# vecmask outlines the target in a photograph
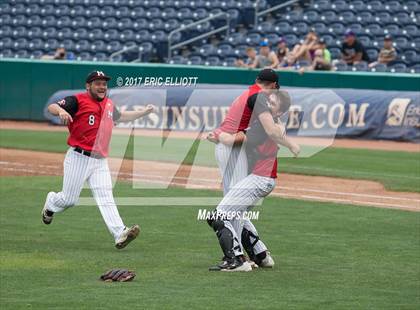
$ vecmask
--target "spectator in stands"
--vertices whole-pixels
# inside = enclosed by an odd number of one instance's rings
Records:
[[[266,39],[260,43],[260,50],[254,62],[250,67],[253,68],[269,68],[276,69],[279,63],[275,52],[271,51],[270,47]]]
[[[396,49],[393,46],[393,40],[391,35],[386,35],[384,39],[384,43],[383,47],[380,51],[377,61],[374,62],[368,65],[372,68],[378,64],[383,64],[387,65],[389,64],[396,59],[397,55]]]
[[[325,41],[321,38],[319,41],[318,47],[316,51],[315,50],[315,55],[313,60],[312,63],[312,70],[331,70],[332,66],[331,65],[331,55],[329,51],[326,47],[326,45]]]
[[[311,29],[306,36],[305,40],[302,41],[294,46],[292,53],[293,54],[296,61],[303,60],[310,62],[314,59],[315,53],[316,48],[317,50],[318,42],[318,36],[315,31],[314,29]]]
[[[59,60],[63,60],[67,59],[66,51],[64,47],[61,47],[57,48],[54,55],[45,55],[40,58],[42,59],[50,59]]]
[[[348,29],[345,34],[345,38],[342,44],[341,50],[342,54],[342,60],[349,65],[353,65],[354,64],[362,61],[369,62],[369,58],[367,53],[363,45],[356,39],[356,35],[352,30]]]
[[[257,54],[255,49],[252,47],[248,47],[246,50],[247,59],[245,62],[241,59],[238,59],[236,62],[236,66],[250,68],[253,63],[255,62]]]
[[[278,43],[276,54],[277,58],[280,64],[281,63],[282,63],[287,56],[289,52],[289,50],[287,46],[286,41],[283,39],[285,38],[280,38],[280,39]]]

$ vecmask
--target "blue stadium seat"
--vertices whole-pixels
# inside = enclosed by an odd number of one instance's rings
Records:
[[[3,49],[9,49],[13,46],[13,42],[12,38],[8,37],[3,37],[1,41],[0,42],[0,50]]]
[[[405,25],[406,24],[410,24],[412,22],[412,18],[410,16],[407,12],[400,12],[394,15],[392,19],[396,23]]]
[[[108,29],[110,30],[106,30],[104,34],[104,39],[109,42],[112,41],[114,41],[118,39],[119,33],[116,29]]]
[[[208,16],[208,12],[205,9],[201,8],[196,10],[192,13],[192,18],[195,20],[200,20],[206,18]]]
[[[176,18],[177,13],[175,9],[170,7],[168,7],[163,10],[160,17],[164,19],[172,19]]]
[[[338,21],[342,22],[340,23],[345,23],[347,24],[352,23],[356,21],[356,16],[354,12],[350,10],[345,11],[341,12],[338,18]]]
[[[376,14],[375,15],[375,21],[383,25],[390,23],[392,20],[391,15],[387,12],[380,12]]]
[[[14,54],[12,50],[8,49],[2,49],[4,50],[0,50],[0,58],[9,58],[13,57],[13,53]]]
[[[377,35],[381,35],[385,33],[384,32],[383,28],[380,24],[376,24],[376,23],[374,24],[369,24],[365,26],[366,32],[367,33],[377,36]]]
[[[91,6],[84,10],[85,11],[81,14],[85,17],[89,19],[90,18],[99,16],[101,11],[99,7],[97,6]]]
[[[379,64],[379,63],[377,64],[369,70],[372,72],[386,72],[387,70],[387,66],[384,64]]]
[[[356,20],[360,23],[368,24],[369,23],[375,22],[375,21],[374,17],[372,13],[368,11],[362,11],[364,12],[360,12],[356,18]]]
[[[385,4],[385,9],[393,13],[397,13],[402,10],[403,10],[401,3],[398,1],[390,1]]]
[[[303,16],[300,12],[294,11],[292,11],[288,13],[284,16],[284,19],[290,22],[293,22],[304,19],[303,18]]]
[[[328,11],[325,11],[321,13],[320,20],[327,23],[335,21],[337,18],[336,12],[332,10]]]
[[[72,38],[74,33],[72,29],[68,28],[62,28],[58,31],[57,36],[57,38],[60,40],[68,39]]]
[[[247,44],[256,46],[257,45],[261,42],[262,38],[261,38],[260,34],[256,33],[250,33],[246,39],[246,42]]]
[[[404,1],[404,7],[410,12],[418,12],[418,11],[420,7],[420,3],[419,5],[418,1],[413,0],[411,1]]]
[[[103,30],[101,29],[92,29],[94,30],[89,30],[88,35],[88,39],[91,40],[99,39],[103,40],[105,34]]]
[[[121,18],[123,19],[118,19],[116,26],[116,28],[120,30],[121,31],[130,28],[132,24],[132,20],[128,18]],[[161,24],[163,24],[162,21],[159,20],[155,20],[153,24],[158,23],[156,22],[160,21]]]
[[[412,36],[410,37],[415,37],[420,35],[420,32],[418,26],[414,25],[406,25],[402,30],[401,34]]]
[[[84,40],[88,38],[88,31],[86,29],[82,28],[80,28],[73,32],[73,39],[76,41],[80,40]]]
[[[67,50],[73,50],[75,46],[75,44],[73,40],[67,39],[66,40],[60,41],[60,46],[64,47]]]
[[[184,64],[188,61],[182,56],[176,55],[174,56],[173,56],[169,62],[171,64]]]
[[[416,65],[410,67],[410,72],[413,73],[420,73],[420,64],[416,64]]]
[[[288,34],[284,36],[285,41],[287,42],[288,46],[293,47],[297,42],[298,44],[299,40],[297,36],[293,34]]]
[[[53,6],[48,4],[49,5],[46,5],[42,7],[40,13],[39,11],[39,15],[44,16],[49,16],[54,15],[52,14],[56,11],[55,10]]]
[[[38,38],[34,38],[36,39],[30,40],[28,45],[28,49],[33,50],[40,50],[42,49],[44,44],[42,40]]]
[[[324,23],[319,22],[314,24],[313,24],[311,28],[314,28],[318,35],[319,33],[320,35],[328,33],[329,31],[327,27]],[[344,32],[344,27],[343,29]],[[341,26],[343,27],[345,26]]]
[[[382,2],[380,1],[374,0],[376,1],[370,1],[367,5],[366,9],[375,12],[380,11],[384,9],[383,6]]]
[[[345,33],[346,29],[344,25],[340,23],[332,23],[328,29],[329,33],[333,34],[340,37]]]
[[[52,51],[56,50],[59,46],[59,44],[57,40],[55,39],[46,39],[48,40],[44,43],[44,47],[43,47],[45,51]]]
[[[372,48],[368,49],[367,48],[367,53],[369,57],[370,60],[373,61],[377,59],[378,57],[378,51],[376,49]]]
[[[15,52],[14,57],[17,58],[27,58],[29,57],[29,53],[25,50],[19,50]]]
[[[122,46],[120,42],[116,41],[112,41],[108,43],[106,47],[106,51],[109,53],[113,53],[122,49]]]
[[[12,33],[12,36],[17,39],[22,37],[26,36],[27,30],[25,27],[20,26],[20,27],[15,28]]]
[[[12,15],[6,14],[5,15],[1,15],[0,18],[0,25],[10,25],[12,22]]]
[[[410,62],[408,63],[420,62],[420,53],[417,53],[416,50],[412,49],[414,50],[408,50],[404,51],[403,56],[402,54],[402,59],[405,61]]]
[[[288,33],[291,28],[291,27],[289,22],[282,22],[275,24],[275,25],[274,29],[280,34],[282,35],[286,33]]]
[[[90,46],[90,48],[89,50],[94,53],[102,53],[106,52],[106,43],[105,45],[104,41],[96,40],[98,41],[94,41]]]
[[[292,33],[296,34],[298,36],[302,36],[306,35],[309,29],[309,28],[306,23],[302,22],[297,22],[292,28]]]
[[[217,55],[217,50],[214,45],[210,44],[203,44],[199,50],[199,52],[205,57],[207,57],[211,55]]]
[[[344,62],[340,61],[336,63],[335,66],[336,70],[339,71],[347,71],[349,70],[348,65]]]
[[[353,65],[352,70],[355,71],[368,71],[368,64],[365,62],[363,61]]]
[[[69,16],[63,16],[55,20],[55,25],[59,27],[59,28],[64,27],[70,27],[71,25],[72,20],[71,19]]]
[[[201,57],[199,56],[193,56],[189,58],[187,62],[188,65],[201,65],[203,61]]]
[[[102,20],[98,17],[92,17],[87,20],[85,24],[85,27],[91,29],[96,29],[101,28],[102,24]]]
[[[407,66],[403,63],[397,63],[393,65],[388,68],[388,71],[391,72],[405,73],[407,70]]]
[[[332,7],[330,1],[326,0],[319,0],[314,2],[313,8],[320,12],[330,9]]]
[[[348,24],[348,29],[351,29],[356,35],[360,35],[365,33],[364,28],[364,26],[362,24],[358,23],[354,23],[349,25]]]
[[[83,52],[79,54],[77,58],[77,60],[88,61],[93,59],[91,58],[93,58],[91,54],[87,52]]]
[[[222,66],[232,67],[236,66],[236,58],[232,57],[229,57],[225,58],[222,62]]]
[[[108,56],[104,53],[97,53],[92,57],[92,61],[104,61],[108,60]]]
[[[399,49],[404,49],[408,47],[409,46],[409,42],[408,42],[407,38],[400,36],[402,37],[398,37],[394,39],[394,45]]]
[[[38,59],[42,57],[44,53],[43,52],[42,50],[35,50],[31,52],[30,58],[33,59]]]
[[[217,55],[221,58],[229,57],[230,56],[234,55],[234,50],[232,46],[228,44],[222,44],[218,46],[217,51]]]
[[[392,36],[396,36],[400,34],[401,32],[401,31],[398,25],[394,24],[389,24],[385,26],[384,34],[391,34]]]
[[[143,18],[138,18],[131,24],[130,28],[134,30],[135,31],[143,31],[148,28],[150,23],[149,22],[147,19]]]
[[[349,6],[349,9],[353,10],[355,12],[360,12],[365,10],[366,9],[366,5],[365,5],[364,1],[357,0],[359,1],[352,1]]]
[[[331,6],[331,9],[335,10],[338,13],[343,11],[349,8],[347,7],[349,6],[347,2],[343,0],[337,0],[339,1],[334,1]]]
[[[11,13],[16,14],[24,14],[25,12],[25,5],[21,3],[17,3],[12,6]]]
[[[4,2],[6,3],[1,3],[0,6],[0,14],[7,14],[11,13],[12,8],[11,4]]]
[[[146,17],[146,14],[144,8],[140,6],[136,6],[135,8],[131,10],[130,14],[131,18],[137,19],[138,18],[142,18]]]
[[[365,48],[368,48],[372,46],[372,45],[371,41],[369,37],[365,35],[362,35],[357,38]]]
[[[119,33],[119,40],[124,41],[130,41],[135,40],[135,33],[130,29],[126,29]]]
[[[79,42],[78,40],[73,49],[77,52],[79,53],[85,51],[89,50],[90,44],[87,40],[80,40]]]
[[[215,56],[210,56],[212,57],[209,57],[205,60],[204,65],[209,66],[219,66],[220,64],[220,60],[219,58]]]
[[[307,11],[303,14],[302,19],[305,21],[313,23],[319,21],[319,17],[320,19],[318,12],[314,10],[309,10],[311,11]]]
[[[106,18],[106,19],[102,21],[102,28],[117,28],[117,24],[118,24],[117,20],[113,17],[110,17]]]
[[[246,53],[246,49],[249,47],[246,45],[240,45],[235,48],[234,53],[237,58],[245,58],[247,57]]]
[[[266,38],[269,43],[271,46],[275,46],[277,45],[280,38],[276,33],[272,33],[267,35],[266,34]]]
[[[49,27],[50,28],[45,28],[43,31],[41,36],[46,39],[49,38],[55,38],[53,39],[57,38],[57,30],[55,28]]]
[[[130,15],[130,11],[128,7],[120,6],[119,6],[115,12],[116,19],[117,18],[126,18]]]

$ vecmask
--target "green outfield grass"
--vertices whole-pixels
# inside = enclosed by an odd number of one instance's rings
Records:
[[[298,174],[327,176],[380,181],[388,190],[420,192],[420,153],[395,151],[383,151],[359,149],[328,148],[309,158],[296,159],[292,158],[280,158],[279,171]],[[215,166],[214,145],[206,141],[196,142],[190,139],[168,139],[162,148],[162,139],[151,137],[136,137],[135,144],[129,136],[114,135],[112,142],[111,156],[126,156],[131,159],[133,155],[137,159],[166,161],[191,164],[193,162],[200,165]],[[63,152],[67,149],[66,140],[67,133],[61,132],[23,131],[17,130],[0,130],[0,147],[27,149],[52,152]],[[310,146],[303,146],[303,150],[308,150]]]
[[[230,274],[207,271],[208,266],[218,261],[221,255],[214,233],[205,223],[196,220],[199,207],[185,206],[169,206],[148,207],[122,206],[119,211],[127,224],[140,223],[142,230],[141,237],[122,251],[116,250],[96,207],[76,207],[56,217],[50,226],[41,224],[40,213],[46,194],[49,190],[59,190],[62,180],[57,177],[2,177],[0,181],[1,210],[0,225],[0,290],[1,309],[268,309],[418,309],[420,305],[420,271],[419,267],[420,247],[419,239],[420,213],[269,198],[260,207],[260,219],[255,223],[277,263],[273,270],[260,270],[242,274]],[[215,196],[218,192],[176,189],[160,190],[133,190],[126,184],[119,183],[114,191],[119,196]],[[119,284],[103,283],[97,280],[101,273],[112,267],[124,267],[134,269],[138,275],[134,282]]]

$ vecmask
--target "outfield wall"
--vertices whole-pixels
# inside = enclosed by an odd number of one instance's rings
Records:
[[[220,84],[252,84],[258,71],[245,69],[195,66],[179,66],[160,64],[143,64],[95,62],[49,61],[32,60],[0,59],[0,66],[1,77],[0,82],[0,119],[33,120],[39,121],[44,120],[43,109],[49,97],[57,91],[68,89],[83,89],[86,75],[93,70],[100,70],[105,72],[114,79],[110,82],[110,87],[117,87],[117,77],[122,77],[125,84],[129,78],[160,77],[166,78],[197,77],[197,83]],[[320,88],[350,88],[400,91],[420,91],[420,75],[404,74],[397,74],[338,72],[313,72],[302,74],[289,71],[279,71],[281,85],[286,86]]]

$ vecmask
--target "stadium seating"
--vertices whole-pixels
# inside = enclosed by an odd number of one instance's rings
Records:
[[[385,35],[390,34],[394,37],[394,44],[398,53],[398,61],[388,68],[388,72],[417,72],[420,65],[420,32],[419,28],[420,4],[415,0],[319,0],[304,8],[286,8],[261,17],[254,28],[254,10],[255,1],[213,0],[147,0],[143,1],[125,0],[73,0],[69,1],[53,0],[11,0],[0,4],[0,57],[37,58],[45,54],[52,54],[57,47],[64,46],[73,59],[101,61],[110,60],[110,56],[126,47],[135,45],[139,47],[140,54],[124,53],[112,58],[113,61],[130,61],[140,57],[141,61],[156,61],[196,65],[215,65],[234,66],[236,57],[245,57],[245,50],[247,46],[257,47],[260,41],[265,38],[275,47],[280,37],[284,37],[290,49],[300,41],[310,29],[314,28],[325,41],[334,59],[340,58],[340,42],[345,31],[350,28],[358,35],[358,39],[364,44],[372,61],[377,57]],[[172,59],[167,61],[168,35],[171,31],[219,12],[227,12],[230,17],[230,34],[226,36],[220,33],[188,45],[186,49],[174,51]],[[173,36],[173,43],[178,43],[215,29],[224,25],[223,19],[216,19],[178,33]],[[381,66],[370,69],[366,66],[360,65],[349,68],[339,63],[337,70],[359,70],[384,71]],[[258,2],[260,11],[279,3],[280,1],[263,0]]]

